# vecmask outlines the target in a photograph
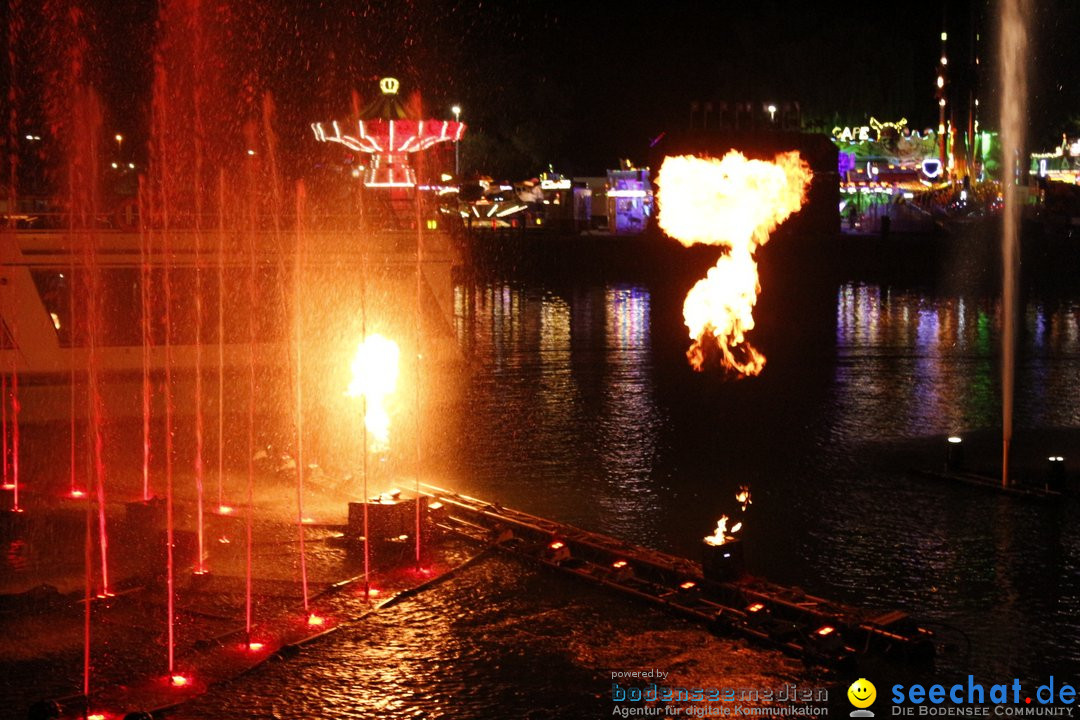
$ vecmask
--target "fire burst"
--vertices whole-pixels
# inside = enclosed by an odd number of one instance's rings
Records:
[[[742,375],[758,375],[764,367],[765,357],[746,340],[745,334],[754,327],[753,309],[760,289],[754,252],[767,241],[771,232],[802,206],[813,173],[795,150],[777,155],[774,162],[749,160],[734,150],[721,159],[680,156],[666,157],[657,178],[660,228],[687,247],[700,243],[728,247],[728,251],[689,292],[684,303],[684,319],[693,342],[686,355],[694,369],[700,371],[704,365],[706,339],[712,337],[721,351],[723,365]]]
[[[710,545],[717,546],[721,545],[733,539],[733,535],[742,529],[742,523],[737,521],[729,530],[727,524],[729,520],[728,516],[724,515],[717,521],[717,526],[713,534],[704,538],[705,542]]]
[[[387,398],[395,391],[399,370],[399,348],[395,342],[379,334],[374,334],[367,337],[360,343],[352,363],[352,379],[346,392],[347,397],[363,397],[366,405],[365,414],[365,425],[368,431],[373,437],[375,444],[385,446],[389,441],[390,418],[387,407]]]

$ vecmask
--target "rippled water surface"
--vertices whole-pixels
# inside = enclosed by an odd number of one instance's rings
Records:
[[[939,665],[941,672],[1032,681],[1080,673],[1080,534],[1073,504],[1027,502],[920,478],[912,468],[941,468],[946,434],[963,434],[969,464],[992,471],[999,462],[998,304],[991,298],[885,284],[849,283],[781,287],[759,305],[760,346],[770,360],[761,378],[733,382],[687,370],[679,310],[684,289],[673,282],[484,280],[459,283],[455,290],[455,327],[470,368],[447,442],[431,461],[447,484],[485,498],[692,557],[720,514],[735,512],[734,491],[748,483],[755,494],[744,529],[751,571],[864,607],[905,609],[941,629],[957,646]],[[706,684],[736,679],[769,684],[812,677],[800,666],[565,580],[496,556],[421,597],[364,621],[286,663],[265,667],[186,708],[181,717],[598,717],[610,714],[610,669],[655,664]],[[1043,472],[1047,454],[1064,454],[1072,471],[1080,441],[1080,299],[1068,293],[1045,299],[1033,293],[1024,308],[1018,379],[1017,466],[1030,476]]]

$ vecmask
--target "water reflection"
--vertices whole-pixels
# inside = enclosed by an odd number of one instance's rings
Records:
[[[528,482],[534,509],[566,511],[565,519],[646,540],[653,532],[651,522],[640,522],[659,503],[652,471],[663,417],[656,403],[650,332],[651,297],[648,288],[636,284],[552,289],[493,282],[482,284],[462,283],[455,288],[455,325],[461,345],[467,352],[474,372],[468,389],[469,433],[462,453],[463,475],[483,492],[511,492]]]
[[[613,491],[600,500],[605,512],[612,516],[607,522],[616,534],[627,537],[635,527],[641,527],[643,517],[653,517],[659,506],[658,488],[652,474],[656,463],[658,432],[663,422],[656,402],[649,330],[650,293],[642,287],[607,287],[604,298],[606,343],[604,385],[600,413],[600,450],[605,477]],[[655,527],[647,521],[649,532],[643,534],[642,542],[655,545]]]
[[[941,434],[984,426],[992,442],[998,411],[997,302],[974,296],[948,296],[881,285],[847,284],[837,289],[835,308],[825,304],[812,324],[825,328],[819,346],[798,364],[775,362],[754,382],[708,384],[684,366],[657,362],[663,304],[658,290],[647,285],[581,284],[562,286],[494,281],[460,284],[455,291],[455,328],[470,365],[457,417],[453,474],[465,492],[692,557],[701,540],[695,520],[732,505],[729,478],[752,479],[756,499],[745,533],[755,573],[870,609],[905,609],[957,641],[957,653],[942,658],[937,674],[995,682],[1014,675],[1030,683],[1080,672],[1080,530],[1070,508],[1023,502],[910,477],[908,467],[938,462]],[[272,666],[196,705],[187,718],[257,713],[282,717],[369,717],[376,707],[388,717],[584,717],[609,711],[598,670],[635,664],[669,621],[623,601],[495,559],[283,666]],[[1032,300],[1025,308],[1019,362],[1017,427],[1076,426],[1080,338],[1076,300]],[[654,661],[660,668],[698,662],[702,684],[742,672],[767,673],[765,653],[688,650],[692,637],[676,626],[672,653]],[[739,668],[706,666],[702,659],[726,657]],[[820,392],[791,392],[821,378]]]
[[[1076,401],[1076,391],[1080,378],[1080,307],[1073,298],[1065,301],[1034,301],[1025,308],[1024,325],[1030,339],[1031,348],[1029,361],[1030,381],[1024,388],[1026,393],[1018,394],[1017,402],[1035,426],[1048,425],[1074,425],[1080,422],[1080,406]]]
[[[1000,311],[998,302],[984,298],[942,297],[851,282],[839,288],[836,306],[836,349],[835,384],[837,421],[833,427],[833,440],[889,439],[951,433],[966,429],[995,426],[1000,423],[998,354]],[[1069,302],[1051,307],[1033,300],[1025,309],[1018,368],[1018,422],[1031,426],[1076,424],[1080,402],[1080,365],[1075,303]]]
[[[963,629],[973,654],[944,658],[941,666],[987,678],[1007,674],[1030,678],[1079,663],[1080,624],[1066,611],[1077,608],[1080,589],[1076,572],[1080,529],[1060,507],[1018,503],[1008,498],[912,479],[905,468],[937,463],[937,438],[948,433],[986,428],[982,441],[992,448],[1000,419],[999,343],[1000,309],[995,299],[949,296],[863,284],[847,284],[838,289],[836,307],[836,356],[830,402],[822,409],[830,435],[847,453],[823,457],[813,473],[823,481],[808,498],[808,511],[816,520],[807,528],[812,539],[805,554],[812,567],[809,576],[836,588],[835,593],[869,606],[905,607],[925,618]],[[1016,424],[1048,439],[1047,428],[1075,428],[1080,397],[1080,348],[1075,300],[1055,301],[1032,299],[1024,308],[1018,351]]]

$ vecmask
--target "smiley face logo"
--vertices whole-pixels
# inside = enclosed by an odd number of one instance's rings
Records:
[[[852,705],[857,708],[866,708],[873,704],[876,698],[876,688],[872,683],[864,678],[860,678],[851,684],[847,692],[848,698]]]

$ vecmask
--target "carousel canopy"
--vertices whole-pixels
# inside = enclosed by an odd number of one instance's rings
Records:
[[[337,142],[354,151],[371,154],[397,154],[421,151],[441,142],[460,140],[466,127],[463,123],[455,121],[410,118],[407,109],[398,96],[399,82],[393,78],[384,78],[380,81],[381,97],[362,110],[360,119],[343,127],[338,121],[331,122],[327,128],[321,123],[314,123],[310,126],[319,142]]]
[[[333,121],[328,129],[321,123],[313,123],[312,128],[318,142],[339,142],[354,151],[372,154],[385,154],[411,153],[426,149],[440,142],[460,140],[465,128],[464,123],[453,121],[425,120],[380,120],[358,120],[354,129],[348,126],[344,132],[337,121]]]

